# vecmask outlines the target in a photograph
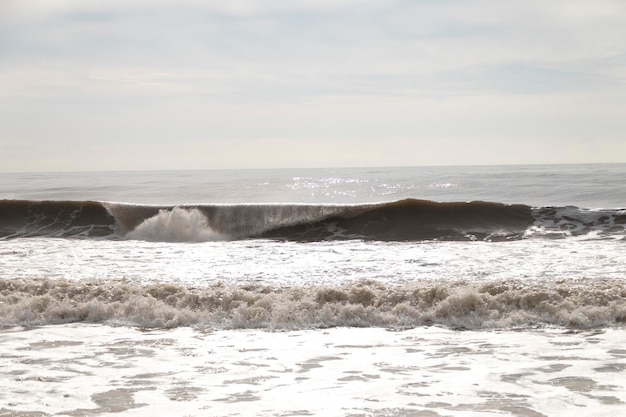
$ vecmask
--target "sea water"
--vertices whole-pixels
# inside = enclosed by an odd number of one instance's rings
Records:
[[[0,173],[0,374],[0,415],[103,415],[122,412],[127,415],[339,415],[343,416],[616,415],[626,412],[625,381],[626,263],[626,165],[590,165],[449,167],[74,173]]]

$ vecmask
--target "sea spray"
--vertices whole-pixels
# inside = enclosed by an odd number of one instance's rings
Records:
[[[170,210],[161,209],[156,215],[145,220],[134,229],[126,234],[126,237],[130,239],[167,242],[197,242],[221,240],[227,239],[227,236],[216,232],[209,226],[208,220],[204,214],[197,209],[191,208],[192,209],[176,207]]]

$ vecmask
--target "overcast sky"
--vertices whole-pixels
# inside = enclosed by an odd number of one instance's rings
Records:
[[[449,0],[89,0],[0,0],[0,171],[367,166],[607,162],[626,162],[626,1],[588,0],[461,1]]]

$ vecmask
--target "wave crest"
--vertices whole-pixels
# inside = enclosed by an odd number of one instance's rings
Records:
[[[209,226],[207,217],[197,209],[187,209],[175,206],[172,210],[160,209],[156,215],[145,220],[132,230],[126,234],[126,238],[138,240],[173,242],[197,242],[221,240],[227,239],[227,236],[216,232]]]

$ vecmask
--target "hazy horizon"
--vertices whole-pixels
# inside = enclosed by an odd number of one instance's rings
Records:
[[[153,172],[158,172],[162,173],[166,172],[221,171],[287,171],[308,170],[312,171],[319,170],[348,170],[371,169],[408,169],[431,168],[435,169],[440,168],[487,168],[510,167],[514,168],[529,167],[534,167],[601,166],[607,166],[626,165],[626,162],[565,162],[563,163],[546,163],[526,164],[522,163],[500,164],[470,164],[460,165],[456,164],[442,165],[401,165],[393,166],[389,165],[369,166],[335,166],[283,167],[261,168],[252,167],[248,168],[195,168],[135,169],[109,169],[59,170],[6,171],[0,169],[0,174],[54,174],[107,173],[105,172],[118,173],[128,172],[130,173]]]

